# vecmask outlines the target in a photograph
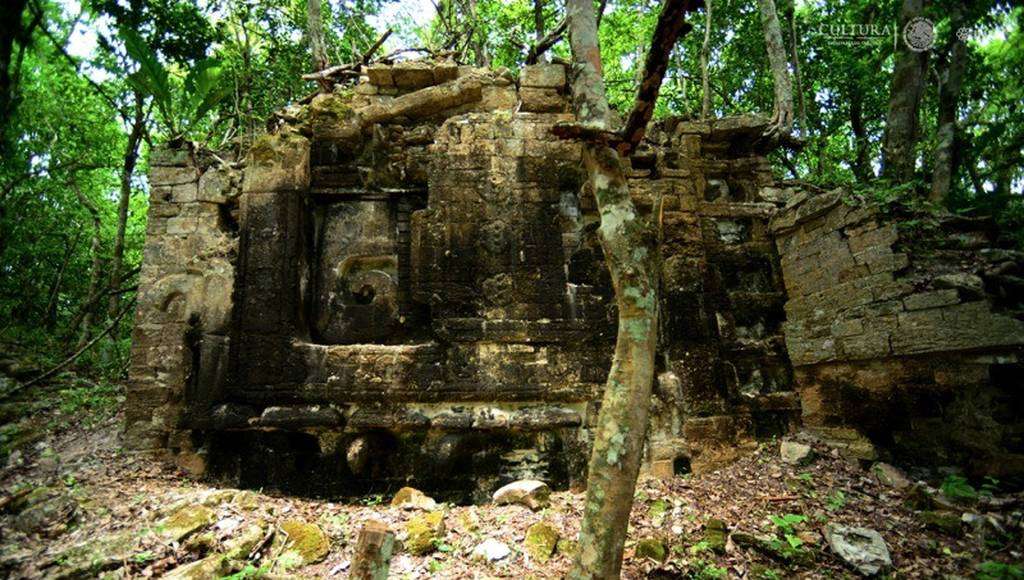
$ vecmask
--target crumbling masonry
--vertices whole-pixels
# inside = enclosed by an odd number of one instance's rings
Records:
[[[451,65],[412,62],[373,66],[351,93],[326,95],[278,113],[275,131],[257,141],[239,163],[183,148],[165,148],[152,156],[150,215],[135,330],[127,416],[128,442],[133,449],[166,451],[189,470],[307,493],[356,494],[408,483],[469,502],[509,480],[530,475],[561,486],[579,483],[615,336],[614,302],[596,233],[599,217],[581,176],[579,145],[552,137],[551,125],[569,119],[565,70],[559,65],[527,66],[521,76]],[[1020,254],[988,248],[992,233],[955,224],[966,238],[941,252],[958,252],[955,263],[901,232],[879,206],[848,206],[839,191],[817,195],[777,182],[770,172],[762,118],[738,117],[703,123],[667,120],[654,125],[628,171],[634,199],[660,231],[663,262],[659,368],[645,465],[656,476],[705,469],[727,462],[754,439],[787,433],[801,423],[856,456],[923,453],[933,462],[972,459],[978,470],[1024,472],[1019,380],[1024,328],[1011,285],[1021,266]],[[960,404],[979,421],[954,434],[940,427]]]

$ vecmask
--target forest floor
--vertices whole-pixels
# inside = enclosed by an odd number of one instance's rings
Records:
[[[522,505],[439,506],[444,529],[428,539],[428,554],[414,555],[408,550],[410,522],[422,524],[424,512],[389,506],[390,498],[373,497],[349,504],[286,496],[271,492],[225,489],[190,479],[171,466],[122,451],[122,417],[117,408],[123,399],[114,392],[109,400],[100,398],[77,408],[61,396],[52,404],[35,404],[30,415],[4,418],[7,444],[25,422],[45,426],[45,433],[7,456],[0,477],[0,577],[25,578],[144,577],[217,578],[347,577],[359,529],[370,519],[385,522],[400,542],[391,563],[392,578],[560,578],[568,571],[580,521],[582,493],[554,492],[549,506],[534,512]],[[1021,497],[980,494],[953,506],[941,493],[885,478],[825,447],[816,447],[814,460],[799,466],[781,461],[778,441],[767,441],[736,462],[716,472],[664,480],[641,479],[637,487],[623,570],[624,578],[759,578],[856,576],[854,568],[837,555],[825,537],[831,525],[855,526],[877,530],[890,552],[892,577],[1022,578]],[[542,521],[551,528],[527,530]]]

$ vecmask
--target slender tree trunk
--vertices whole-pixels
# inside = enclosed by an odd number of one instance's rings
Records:
[[[807,114],[798,47],[799,45],[795,20],[795,2],[792,0],[784,0],[787,2],[786,11],[790,34],[790,55],[797,102],[801,136],[806,137],[809,133],[809,128],[807,118]]]
[[[919,129],[919,112],[927,66],[928,51],[914,52],[906,43],[901,41],[898,46],[891,90],[883,149],[883,177],[901,182],[913,179],[916,157],[916,145]],[[923,0],[903,0],[900,11],[899,30],[903,29],[908,22],[921,14]]]
[[[120,179],[120,191],[118,209],[118,220],[112,259],[109,288],[115,289],[121,286],[122,281],[124,250],[129,208],[132,190],[132,179],[137,162],[139,149],[145,129],[145,121],[144,96],[135,91],[135,106],[131,129],[125,151]],[[113,294],[110,298],[108,306],[108,315],[112,317],[119,311],[119,295]]]
[[[91,217],[93,228],[93,233],[90,250],[92,257],[92,262],[88,290],[84,308],[78,324],[79,338],[76,348],[80,349],[89,343],[92,329],[102,274],[103,264],[101,253],[101,230],[102,224],[99,209],[81,191],[77,184],[72,184],[79,202],[86,208]]]
[[[64,256],[60,267],[51,286],[48,296],[48,301],[46,311],[45,325],[47,330],[52,332],[56,326],[59,296],[66,270],[72,258],[77,247],[81,232],[80,229],[73,240],[68,240]]]
[[[769,132],[785,136],[791,134],[793,121],[793,96],[791,80],[789,75],[786,50],[781,31],[781,27],[773,0],[758,0],[765,39],[765,43],[773,78],[774,98],[772,121]]]
[[[849,94],[850,106],[849,110],[851,127],[854,136],[855,156],[852,166],[853,173],[858,181],[862,183],[869,181],[873,177],[873,172],[870,166],[869,153],[869,144],[863,117],[863,95],[853,86]]]
[[[323,31],[320,0],[307,0],[307,25],[314,72],[318,72],[330,66]],[[331,92],[333,83],[328,79],[317,79],[321,92]]]
[[[535,40],[538,44],[544,37],[545,23],[543,11],[544,0],[534,0],[533,5],[533,11],[535,34]]]
[[[938,140],[935,151],[930,201],[937,203],[943,203],[950,193],[956,174],[957,165],[956,142],[958,101],[967,59],[968,45],[957,38],[955,33],[964,23],[963,6],[955,3],[951,16],[951,37],[946,51],[947,59],[939,87],[937,136]]]
[[[657,236],[634,206],[627,184],[622,156],[630,154],[641,140],[663,80],[669,54],[679,35],[690,28],[682,18],[697,2],[665,0],[645,66],[648,73],[640,84],[634,106],[615,148],[605,139],[593,139],[583,142],[583,161],[601,218],[600,239],[613,284],[618,310],[618,330],[614,355],[597,422],[589,465],[586,498],[579,539],[580,547],[568,577],[573,579],[618,578],[636,481],[648,425],[657,341],[659,289],[658,280]],[[568,0],[567,7],[574,76],[572,83],[573,104],[580,127],[598,134],[613,131],[603,78],[593,0]]]
[[[701,118],[706,120],[711,116],[712,98],[710,87],[710,81],[709,70],[712,21],[712,0],[705,0],[705,18],[704,37],[701,51],[702,93],[702,109]]]

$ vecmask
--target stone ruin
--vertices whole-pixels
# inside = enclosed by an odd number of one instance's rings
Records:
[[[514,478],[533,477],[561,487],[583,483],[590,439],[614,343],[617,314],[596,231],[600,219],[581,173],[579,144],[552,136],[552,125],[570,119],[566,70],[560,65],[527,66],[520,76],[443,63],[407,62],[370,66],[358,85],[279,112],[270,131],[237,160],[183,147],[165,147],[152,157],[150,212],[136,318],[127,409],[127,442],[132,449],[163,452],[194,473],[229,478],[239,485],[276,487],[299,493],[349,495],[384,491],[407,483],[457,501],[474,501]],[[816,193],[776,180],[766,157],[773,147],[761,138],[767,122],[757,116],[698,122],[669,119],[656,123],[631,162],[628,178],[637,206],[658,226],[663,260],[659,367],[644,466],[657,477],[710,469],[729,461],[758,439],[785,434],[800,426],[863,459],[894,452],[937,463],[970,459],[981,471],[1024,473],[1019,377],[1024,333],[1019,297],[1020,253],[990,248],[993,232],[953,222],[958,237],[937,236],[950,246],[936,254],[903,233],[879,207],[846,205],[840,192]],[[943,428],[951,419],[967,423],[957,433]]]

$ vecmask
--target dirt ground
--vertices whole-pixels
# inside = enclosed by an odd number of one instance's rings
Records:
[[[359,529],[368,519],[383,521],[400,541],[391,563],[391,578],[561,578],[568,570],[581,515],[582,494],[564,492],[553,493],[549,506],[536,512],[520,505],[441,506],[445,530],[432,540],[433,552],[414,556],[400,544],[407,539],[407,523],[424,512],[390,507],[390,497],[370,497],[353,504],[283,496],[270,491],[221,489],[207,482],[193,481],[170,466],[121,450],[121,417],[116,414],[88,427],[71,421],[15,456],[0,473],[0,575],[12,578],[159,577],[178,568],[177,577],[279,578],[284,577],[346,577]],[[898,488],[880,481],[873,471],[819,446],[813,462],[798,467],[781,462],[778,441],[766,441],[736,462],[716,472],[664,480],[644,479],[638,484],[623,569],[624,578],[721,578],[846,577],[858,574],[830,548],[823,534],[831,523],[869,528],[881,534],[892,557],[891,577],[1022,577],[1021,513],[1024,507],[1020,495],[971,498],[961,506],[923,514],[907,507],[908,499],[920,498],[920,488]],[[283,531],[290,520],[314,524],[323,532],[325,558],[313,563],[283,555],[290,545]],[[528,527],[543,520],[557,530],[561,539],[549,560],[531,555],[525,543]],[[246,530],[255,535],[235,560],[218,559],[212,568],[181,566],[225,553]],[[497,540],[511,551],[493,563],[473,555],[474,549],[487,539]],[[169,531],[174,517],[200,509],[203,521],[180,537]]]

